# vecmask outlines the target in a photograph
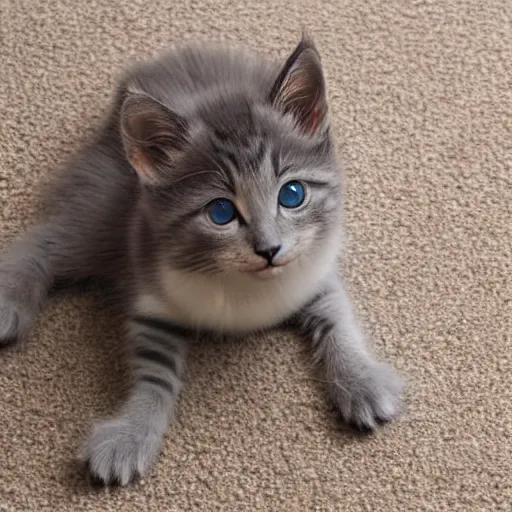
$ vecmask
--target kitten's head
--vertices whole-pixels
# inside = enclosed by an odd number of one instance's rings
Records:
[[[260,94],[248,94],[246,88],[237,89],[236,84],[226,84],[225,89],[205,93],[187,117],[179,115],[149,96],[138,93],[128,93],[121,111],[121,130],[126,153],[142,184],[141,215],[146,216],[146,229],[150,229],[154,248],[171,268],[207,274],[245,273],[256,278],[269,278],[284,272],[293,265],[304,269],[322,259],[321,255],[339,234],[340,178],[333,152],[327,115],[327,96],[319,55],[311,42],[304,39]]]

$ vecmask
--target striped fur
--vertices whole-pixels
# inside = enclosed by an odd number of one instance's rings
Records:
[[[326,386],[333,405],[344,421],[361,431],[371,431],[379,425],[394,419],[399,410],[399,398],[403,385],[402,379],[396,375],[389,365],[376,362],[369,354],[363,333],[355,317],[350,299],[342,283],[336,275],[332,275],[330,281],[317,296],[297,314],[294,320],[301,334],[311,341],[315,361],[321,369],[322,379]]]
[[[96,477],[108,484],[117,483],[125,486],[135,478],[146,473],[159,451],[162,438],[171,420],[173,411],[181,390],[187,344],[191,337],[191,333],[170,323],[157,318],[142,316],[135,316],[129,321],[130,357],[134,382],[131,392],[119,415],[113,420],[99,424],[79,452],[79,457],[86,462],[91,473]]]

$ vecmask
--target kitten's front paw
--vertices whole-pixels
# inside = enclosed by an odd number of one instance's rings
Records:
[[[158,454],[162,437],[156,433],[127,419],[114,419],[100,424],[95,427],[92,434],[79,451],[78,458],[87,465],[87,470],[95,481],[105,485],[120,485],[124,486],[147,473]]]
[[[371,432],[378,426],[393,420],[398,415],[400,403],[400,396],[403,390],[404,383],[402,378],[394,371],[390,365],[379,363],[374,363],[369,365],[356,374],[352,375],[350,379],[342,378],[331,388],[331,397],[343,420],[351,426],[362,432]]]
[[[27,336],[34,323],[35,315],[31,312],[29,308],[25,307],[18,301],[11,298],[4,292],[0,289],[0,347],[4,347],[13,344],[17,341]]]

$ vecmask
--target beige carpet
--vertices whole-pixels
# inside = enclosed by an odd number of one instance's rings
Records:
[[[37,206],[36,192],[87,134],[107,104],[116,74],[128,58],[149,54],[171,43],[198,37],[239,41],[272,55],[285,55],[296,43],[303,25],[312,32],[324,58],[339,149],[346,171],[347,226],[349,238],[345,270],[378,355],[392,362],[409,380],[407,407],[401,421],[364,440],[337,427],[303,353],[304,343],[285,333],[219,346],[201,343],[192,357],[178,420],[167,436],[163,454],[151,475],[133,488],[98,492],[88,488],[70,460],[94,418],[108,415],[121,397],[123,369],[117,356],[121,342],[116,326],[92,295],[53,301],[26,347],[0,356],[0,511],[378,511],[512,511],[512,3],[502,0],[378,0],[263,0],[251,2],[240,0],[90,0],[74,1],[0,0],[0,248],[26,227]]]

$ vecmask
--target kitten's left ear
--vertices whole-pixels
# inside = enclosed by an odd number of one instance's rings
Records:
[[[186,120],[152,98],[144,94],[134,93],[129,93],[122,106],[120,115],[121,125],[121,134],[127,157],[143,184],[155,185],[164,180],[170,173],[181,153],[188,144],[188,133]]]
[[[295,120],[297,125],[305,134],[314,135],[324,126],[327,119],[327,93],[319,55],[312,41],[304,35],[301,41],[284,65],[275,82],[270,93],[270,100],[275,108],[284,113],[291,113]]]

